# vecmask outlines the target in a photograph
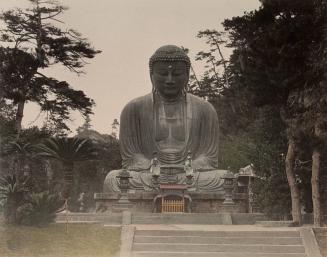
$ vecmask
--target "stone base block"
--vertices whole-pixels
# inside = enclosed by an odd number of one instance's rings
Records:
[[[188,192],[188,193],[192,200],[191,203],[186,203],[191,205],[191,213],[244,213],[248,212],[248,200],[245,194],[235,194],[233,198],[234,204],[230,205],[223,204],[225,198],[223,194],[215,193],[208,193]],[[160,210],[160,200],[156,202],[157,206],[155,206],[153,200],[158,193],[152,192],[145,192],[131,192],[126,195],[131,205],[126,206],[131,212],[144,212],[149,213],[154,212],[155,209]],[[109,211],[115,212],[119,206],[118,202],[120,198],[120,193],[96,193],[94,197],[96,204],[96,209],[98,212]],[[122,208],[125,210],[126,208]]]

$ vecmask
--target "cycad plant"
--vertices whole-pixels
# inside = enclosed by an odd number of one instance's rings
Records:
[[[15,175],[5,175],[7,176],[0,177],[0,201],[4,201],[4,216],[7,222],[13,224],[18,222],[18,219],[17,214],[19,206],[23,203],[24,197],[27,193],[28,192],[28,188],[26,187],[25,183],[19,183]]]
[[[5,157],[9,157],[11,160],[11,167],[12,171],[17,177],[18,178],[22,178],[25,166],[28,165],[29,161],[32,157],[35,150],[35,146],[33,144],[24,142],[22,141],[14,140],[16,141],[7,142],[9,143],[5,144],[1,152],[1,155]]]
[[[55,195],[51,194],[47,191],[37,193],[31,193],[26,200],[25,204],[20,207],[18,211],[20,218],[20,222],[25,225],[40,226],[46,225],[51,222],[53,222],[56,216],[56,211],[59,207],[57,198]]]
[[[64,199],[69,199],[75,203],[79,189],[79,175],[78,171],[74,171],[74,163],[78,161],[85,161],[95,159],[96,154],[91,142],[87,139],[82,139],[72,137],[74,138],[53,138],[45,140],[44,142],[38,145],[38,155],[44,158],[53,159],[60,161],[62,163],[64,176],[64,185],[61,194]]]

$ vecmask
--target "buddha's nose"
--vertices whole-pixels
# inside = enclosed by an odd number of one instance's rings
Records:
[[[166,84],[169,85],[174,85],[175,83],[175,81],[174,80],[171,72],[168,72],[168,74],[166,80]]]

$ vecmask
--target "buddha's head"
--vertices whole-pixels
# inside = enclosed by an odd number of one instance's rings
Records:
[[[149,63],[151,80],[153,85],[154,90],[160,94],[164,98],[168,100],[172,100],[176,99],[182,95],[186,88],[189,78],[190,63],[190,59],[182,49],[176,46],[172,45],[167,45],[159,48],[155,52],[151,57]]]

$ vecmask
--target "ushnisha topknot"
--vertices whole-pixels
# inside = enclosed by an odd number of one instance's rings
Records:
[[[178,47],[174,45],[165,45],[156,50],[154,54],[151,57],[149,61],[149,65],[150,73],[152,73],[154,63],[158,61],[182,61],[186,63],[188,69],[189,69],[191,65],[189,57],[187,55],[182,48]]]

